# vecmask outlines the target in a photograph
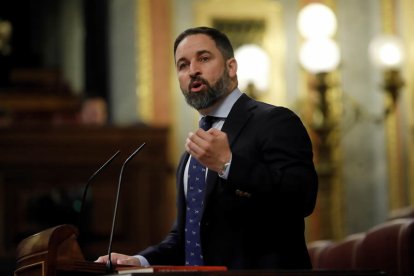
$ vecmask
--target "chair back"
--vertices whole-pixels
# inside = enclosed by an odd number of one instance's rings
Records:
[[[333,269],[351,269],[355,268],[357,252],[359,249],[361,243],[365,237],[365,233],[358,233],[349,236],[343,240],[335,243],[330,246],[323,251],[320,257],[320,265],[322,268]]]
[[[390,276],[403,275],[414,275],[414,219],[410,218],[405,218],[403,219],[397,219],[385,222],[374,227],[367,231],[365,237],[362,241],[357,251],[355,267],[363,269],[380,269],[385,272]]]
[[[308,243],[307,246],[313,269],[317,269],[322,268],[321,265],[321,256],[324,251],[331,245],[335,242],[328,240],[316,240],[318,241],[313,241]]]

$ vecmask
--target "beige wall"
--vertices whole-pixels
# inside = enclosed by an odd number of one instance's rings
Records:
[[[413,84],[409,77],[413,70],[408,63],[403,72],[408,79],[400,100],[401,108],[395,122],[398,126],[398,135],[394,136],[398,145],[399,158],[391,164],[389,151],[390,143],[389,125],[375,120],[381,116],[384,109],[384,94],[380,87],[383,75],[372,66],[368,57],[368,47],[372,38],[384,31],[384,22],[395,21],[397,33],[403,35],[407,45],[413,45],[413,38],[409,30],[412,25],[412,3],[408,0],[389,1],[395,8],[390,16],[382,12],[384,1],[374,0],[326,0],[334,8],[338,19],[338,32],[336,38],[342,53],[342,61],[337,73],[338,79],[337,87],[340,96],[337,100],[337,106],[342,108],[342,115],[338,123],[338,142],[335,146],[335,150],[340,152],[338,182],[334,185],[341,185],[332,196],[337,208],[332,215],[341,217],[333,221],[339,229],[333,238],[366,230],[372,226],[385,220],[393,206],[403,206],[414,202],[413,187],[413,163],[410,153],[413,149]],[[165,124],[171,128],[171,160],[175,164],[184,147],[184,142],[188,132],[195,127],[197,115],[184,101],[178,87],[172,62],[168,56],[175,36],[183,30],[196,24],[195,4],[207,1],[165,0],[166,5],[156,1],[151,7],[159,12],[152,11],[152,15],[158,14],[164,17],[161,21],[154,20],[144,23],[137,19],[135,28],[144,28],[139,24],[147,24],[146,28],[154,32],[164,32],[165,36],[152,37],[152,49],[161,53],[153,57],[151,65],[160,70],[152,69],[153,75],[149,75],[154,91],[145,97],[152,107],[147,110],[150,124]],[[283,82],[286,88],[285,105],[300,113],[297,103],[303,101],[306,87],[297,56],[300,45],[300,38],[296,30],[296,19],[299,7],[308,1],[274,0],[280,5],[283,37],[283,42],[287,50],[282,61],[277,60],[273,62],[283,62],[281,78],[275,81]],[[396,183],[392,173],[395,167],[400,168],[398,172],[401,177]],[[139,97],[141,91],[137,89],[138,108],[146,104]],[[391,191],[396,188],[403,197],[395,199]],[[135,70],[139,81],[139,74],[147,69],[137,66]],[[112,92],[115,98],[121,91],[115,88]],[[114,107],[123,106],[121,97]],[[134,84],[138,87],[146,86],[146,82]],[[413,54],[409,50],[408,57],[412,60]],[[227,8],[224,0],[221,9]],[[251,5],[246,0],[240,4]],[[317,212],[310,220],[318,218]],[[156,84],[154,77],[162,82]],[[139,36],[135,42],[139,45]],[[161,77],[156,73],[163,72]],[[324,209],[330,206],[319,206]]]

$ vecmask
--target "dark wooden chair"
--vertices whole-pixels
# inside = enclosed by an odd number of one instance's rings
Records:
[[[320,263],[321,257],[320,257],[326,249],[334,243],[332,240],[316,240],[318,241],[313,241],[308,243],[307,246],[313,269],[317,269],[321,268],[321,264]]]
[[[328,247],[321,253],[319,262],[321,268],[332,269],[355,269],[356,258],[357,252],[362,241],[365,237],[365,233],[358,233],[349,236],[346,238],[333,244]]]
[[[386,272],[388,276],[405,275],[414,275],[414,219],[408,218],[403,219],[395,219],[378,225],[367,231],[365,237],[358,248],[356,256],[356,268],[369,269],[380,269]]]

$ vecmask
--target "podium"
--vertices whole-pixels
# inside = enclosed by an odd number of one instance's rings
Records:
[[[106,275],[106,265],[85,260],[81,250],[77,241],[78,231],[73,225],[64,224],[43,231],[28,237],[20,242],[17,248],[17,266],[14,276],[44,276],[67,275]],[[268,276],[272,275],[281,276],[325,276],[329,275],[344,276],[384,276],[385,274],[378,270],[299,270],[295,271],[253,270],[238,270],[228,271],[225,269],[204,269],[196,270],[189,269],[185,271],[178,267],[168,270],[154,270],[154,274],[160,274],[168,271],[169,275],[181,275],[185,273],[187,275],[242,276],[261,275]],[[140,273],[136,273],[132,272],[128,275],[143,275]]]
[[[64,274],[71,275],[82,275],[105,274],[106,270],[105,264],[91,262],[85,260],[80,247],[77,241],[78,231],[74,225],[64,224],[43,231],[28,237],[19,243],[17,249],[17,260],[15,276],[51,276]]]

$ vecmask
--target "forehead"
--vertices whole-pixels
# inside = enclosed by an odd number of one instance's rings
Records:
[[[218,48],[217,48],[214,40],[207,35],[203,34],[196,34],[194,35],[190,35],[185,38],[181,41],[177,47],[175,55],[176,60],[186,57],[199,54],[199,53],[207,51],[210,52],[215,53],[219,52]]]

